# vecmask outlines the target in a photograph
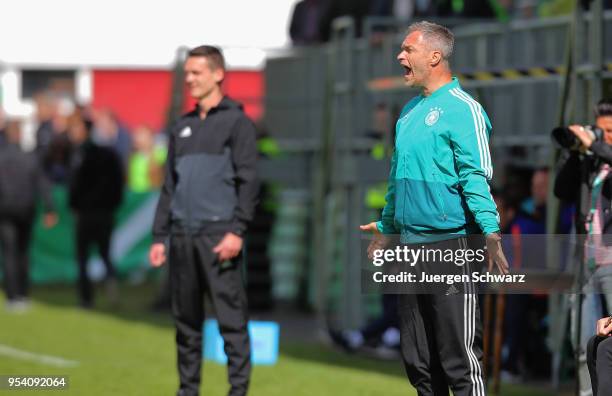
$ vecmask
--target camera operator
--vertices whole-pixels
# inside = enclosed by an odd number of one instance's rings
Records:
[[[595,126],[572,125],[567,128],[558,128],[553,131],[553,136],[565,150],[562,155],[554,192],[557,197],[567,202],[576,204],[576,234],[586,234],[584,249],[584,265],[581,269],[585,275],[583,291],[584,296],[578,297],[572,316],[574,320],[579,320],[580,329],[579,362],[579,378],[581,395],[591,395],[591,384],[586,362],[586,348],[588,340],[594,332],[597,319],[605,315],[602,299],[605,299],[606,306],[612,309],[612,245],[612,225],[612,152],[612,101],[604,99],[599,102],[595,110]],[[581,307],[580,319],[576,319],[579,303]],[[578,329],[574,324],[571,329]]]
[[[596,335],[589,340],[587,348],[587,360],[594,396],[612,396],[612,376],[609,375],[612,371],[612,317],[605,317],[597,321],[596,326]]]

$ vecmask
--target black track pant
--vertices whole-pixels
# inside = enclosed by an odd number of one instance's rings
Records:
[[[76,246],[77,260],[79,268],[79,295],[81,304],[87,306],[93,304],[93,288],[87,272],[87,264],[89,257],[89,250],[92,245],[96,245],[100,256],[106,268],[107,274],[107,278],[115,278],[115,270],[110,258],[110,244],[114,222],[113,213],[109,211],[100,211],[98,212],[81,212],[76,214]]]
[[[6,296],[9,301],[19,298],[27,297],[29,286],[29,264],[28,259],[33,219],[33,214],[29,215],[5,217],[0,217],[0,250],[2,254],[4,281],[4,285]]]
[[[449,387],[455,396],[484,396],[486,392],[484,383],[482,365],[482,327],[479,316],[478,296],[473,283],[456,284],[452,289],[444,283],[442,293],[435,289],[428,293],[400,295],[398,308],[400,320],[401,350],[408,378],[417,391],[419,396],[449,395]],[[416,263],[424,272],[447,273],[469,273],[473,271],[473,262],[460,267],[452,263]],[[453,249],[464,249],[468,247],[465,237],[451,240],[424,245],[428,248]]]
[[[612,396],[612,337],[602,337],[594,336],[589,341],[587,345],[587,363],[591,381],[594,396]]]
[[[169,260],[172,301],[172,310],[175,321],[180,387],[178,395],[183,396],[198,395],[201,372],[202,348],[202,327],[205,316],[204,307],[204,292],[210,296],[224,341],[224,349],[228,359],[228,376],[231,387],[229,395],[234,396],[247,394],[251,368],[249,339],[247,329],[247,300],[240,270],[241,256],[230,261],[220,262],[212,249],[223,239],[224,234],[202,234],[191,236],[183,234],[174,234],[170,240]]]

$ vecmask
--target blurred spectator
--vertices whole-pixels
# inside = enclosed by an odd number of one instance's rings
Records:
[[[493,18],[496,16],[495,9],[493,5],[497,0],[464,0],[461,12],[461,16],[467,18]]]
[[[399,344],[398,300],[396,294],[382,294],[381,299],[381,315],[371,320],[361,329],[348,329],[341,331],[330,329],[329,333],[333,342],[350,352],[354,352],[365,346],[372,345],[380,356],[389,356],[390,349],[397,349],[393,353],[397,356]],[[394,138],[390,135],[394,134],[390,109],[385,102],[378,102],[372,110],[372,126],[365,131],[365,136],[372,141],[370,153],[370,158],[381,161],[388,161],[392,153]],[[383,182],[368,186],[365,197],[365,206],[368,210],[368,217],[379,218],[386,203],[387,183]]]
[[[107,291],[111,299],[117,299],[116,273],[110,258],[110,244],[115,212],[122,200],[124,177],[121,161],[116,152],[108,147],[100,146],[92,141],[87,123],[77,115],[73,115],[69,120],[69,137],[74,149],[71,161],[71,170],[69,192],[69,206],[73,210],[76,221],[76,241],[77,259],[79,267],[79,294],[81,307],[90,308],[93,304],[93,292],[91,282],[87,273],[87,265],[90,245],[95,244],[106,267],[106,279]]]
[[[21,124],[16,121],[10,121],[5,131],[7,141],[4,146],[0,147],[0,248],[3,254],[2,258],[4,279],[4,285],[7,301],[7,309],[14,310],[24,310],[29,306],[27,301],[29,285],[29,249],[33,222],[35,215],[36,203],[38,196],[43,198],[45,212],[43,224],[47,227],[52,227],[57,221],[57,217],[54,212],[49,189],[49,184],[40,168],[37,156],[33,153],[26,153],[20,148],[21,136]]]
[[[295,5],[292,16],[290,26],[290,35],[294,45],[306,45],[315,44],[321,42],[321,20],[326,11],[325,9],[328,5],[328,0],[302,0]]]
[[[440,17],[455,17],[459,16],[460,12],[462,11],[463,3],[462,1],[457,1],[453,2],[452,0],[435,0],[435,4],[434,8],[435,16]]]
[[[6,119],[3,111],[0,108],[0,147],[4,146],[6,144],[5,129]]]
[[[47,147],[50,143],[53,135],[54,135],[53,124],[52,120],[55,113],[56,104],[52,97],[48,94],[44,93],[39,93],[34,96],[36,119],[38,126],[36,132],[36,150],[42,157],[46,151]]]
[[[498,213],[500,217],[500,229],[502,234],[508,234],[512,231],[510,229],[516,214],[516,208],[509,201],[507,197],[500,192],[494,191],[491,192],[497,207]],[[510,252],[513,250],[509,248],[503,250]]]
[[[419,17],[424,17],[433,15],[435,11],[435,1],[429,0],[394,0],[393,2],[392,13],[394,17],[400,20],[409,20],[416,16]]]
[[[48,94],[42,94],[36,97],[35,101],[37,109],[36,114],[38,125],[36,136],[36,148],[39,153],[44,153],[46,149],[51,142],[54,136],[65,132],[67,127],[67,118],[74,110],[74,104],[71,99],[65,98],[56,98]]]
[[[94,124],[93,137],[94,141],[100,145],[112,147],[119,155],[123,164],[127,164],[132,150],[132,143],[131,138],[126,128],[121,125],[116,117],[110,109],[98,109],[93,112],[93,120]]]
[[[167,153],[166,148],[159,145],[155,145],[153,133],[149,127],[142,125],[136,128],[133,133],[134,151],[130,156],[128,172],[128,185],[131,190],[135,192],[146,192],[160,187],[163,180],[163,165],[165,161]]]
[[[503,228],[508,235],[507,242],[511,244],[507,250],[510,264],[512,268],[517,269],[524,267],[543,266],[546,260],[544,248],[535,245],[542,244],[542,239],[523,237],[529,234],[546,234],[546,205],[548,189],[548,170],[540,169],[533,172],[530,185],[530,196],[521,202],[518,209],[514,208],[513,203],[508,200],[500,199],[502,208],[498,207],[501,221],[502,216],[506,217]],[[502,358],[502,378],[507,381],[517,381],[527,364],[526,359],[529,329],[535,326],[529,318],[535,316],[529,312],[543,299],[527,294],[508,294],[506,298],[504,317],[504,338]],[[508,217],[513,214],[513,218]]]
[[[392,13],[395,18],[404,21],[410,20],[414,16],[415,12],[416,0],[394,0],[393,3]]]
[[[547,200],[548,196],[549,172],[546,168],[534,170],[531,180],[531,196],[522,201],[518,210],[516,218],[512,225],[512,234],[546,234]],[[573,208],[569,205],[562,205],[559,219],[560,225],[559,233],[564,234],[569,233],[571,229]]]
[[[371,16],[388,17],[393,15],[393,9],[395,1],[393,0],[370,0],[369,10],[367,16]]]
[[[549,177],[547,168],[534,171],[531,181],[531,196],[522,202],[513,226],[518,226],[521,234],[546,234],[546,206],[548,190],[548,183]]]
[[[545,317],[547,313],[547,296],[540,294],[507,294],[504,318],[504,343],[502,361],[502,379],[516,381],[518,375],[526,373],[534,374],[544,366],[548,367],[547,357],[548,353],[541,345],[546,345],[542,335],[546,333]],[[498,208],[501,222],[507,224],[502,228],[508,236],[506,240],[510,245],[507,250],[512,269],[541,269],[546,267],[546,243],[542,236],[546,234],[547,203],[549,183],[549,171],[544,167],[533,172],[530,185],[530,196],[522,201],[515,210],[513,202],[503,200]],[[560,216],[561,233],[569,233],[571,226],[572,208],[566,205],[561,208]],[[527,359],[530,355],[538,358]]]
[[[394,131],[391,127],[391,114],[386,103],[380,102],[375,105],[372,115],[372,124],[371,128],[365,131],[365,137],[371,139],[370,158],[377,160],[387,160],[391,155],[393,148],[394,136]],[[387,184],[386,181],[369,186],[366,191],[365,202],[366,207],[371,209],[372,215],[378,218],[386,203]]]
[[[433,8],[436,16],[441,17],[468,18],[478,18],[478,19],[499,17],[498,12],[506,12],[506,8],[501,3],[508,1],[509,0],[436,0]]]
[[[321,24],[321,37],[323,41],[330,41],[332,34],[332,23],[334,19],[343,16],[349,16],[353,17],[355,24],[355,35],[360,38],[363,20],[368,15],[370,8],[370,2],[367,0],[331,0],[330,5],[322,17]]]
[[[69,174],[71,149],[70,141],[66,130],[67,126],[67,118],[63,118],[61,122],[58,116],[58,122],[54,123],[55,125],[59,125],[59,122],[64,123],[64,129],[55,129],[50,141],[42,153],[41,152],[42,158],[43,168],[52,182],[60,184],[67,183]]]
[[[43,168],[50,180],[55,183],[65,183],[67,176],[70,148],[66,133],[68,116],[74,111],[74,105],[71,100],[66,98],[60,99],[55,98],[49,94],[42,93],[35,96],[36,110],[36,114],[38,125],[36,133],[36,151],[42,163]]]
[[[391,144],[395,139],[387,139],[388,132],[394,135],[394,131],[390,131],[392,123],[390,110],[385,102],[378,102],[375,106],[372,112],[372,123],[370,128],[365,132],[365,136],[372,139],[375,142],[379,142]]]

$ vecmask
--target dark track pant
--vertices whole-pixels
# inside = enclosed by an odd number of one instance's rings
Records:
[[[448,293],[440,293],[406,294],[400,295],[398,308],[400,320],[401,351],[408,378],[417,391],[419,396],[448,395],[450,388],[455,396],[484,396],[486,392],[483,376],[482,363],[482,327],[479,316],[478,296],[473,284],[470,282],[455,286],[457,290]],[[429,263],[416,263],[427,272],[428,268],[439,274],[446,273],[472,273],[472,263],[459,267],[452,263]],[[467,249],[467,242],[464,238],[424,245],[429,248],[452,249]]]
[[[87,264],[89,257],[89,250],[92,245],[96,246],[108,273],[106,274],[107,278],[115,278],[115,270],[110,258],[110,244],[114,222],[113,213],[108,211],[101,211],[99,212],[81,212],[76,215],[76,246],[77,260],[79,268],[79,281],[78,286],[80,301],[83,306],[90,306],[93,302],[93,288],[87,272]]]
[[[245,395],[248,388],[251,368],[249,339],[247,329],[247,300],[240,270],[241,256],[230,261],[220,262],[212,250],[225,234],[201,234],[192,236],[180,234],[171,236],[169,254],[170,276],[172,299],[172,310],[175,321],[180,387],[178,395],[183,396],[198,395],[201,373],[202,347],[202,327],[205,316],[204,307],[204,292],[208,293],[212,302],[224,342],[224,349],[228,359],[228,376],[231,387],[229,396]]]
[[[21,298],[27,297],[29,286],[29,251],[33,219],[33,215],[18,216],[4,217],[0,218],[0,250],[2,254],[4,286],[7,299],[9,301]]]
[[[612,396],[612,337],[602,337],[594,336],[589,341],[587,345],[587,364],[590,376],[594,396]]]

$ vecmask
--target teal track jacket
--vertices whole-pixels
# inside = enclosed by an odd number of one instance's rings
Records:
[[[477,233],[487,234],[499,231],[499,218],[496,206],[490,193],[489,181],[492,177],[492,164],[488,145],[491,123],[482,106],[461,88],[457,79],[453,77],[452,81],[438,89],[429,96],[420,95],[414,98],[404,107],[396,125],[396,140],[386,197],[386,204],[377,227],[383,234],[400,234],[403,243],[429,242],[453,238],[462,235]]]

